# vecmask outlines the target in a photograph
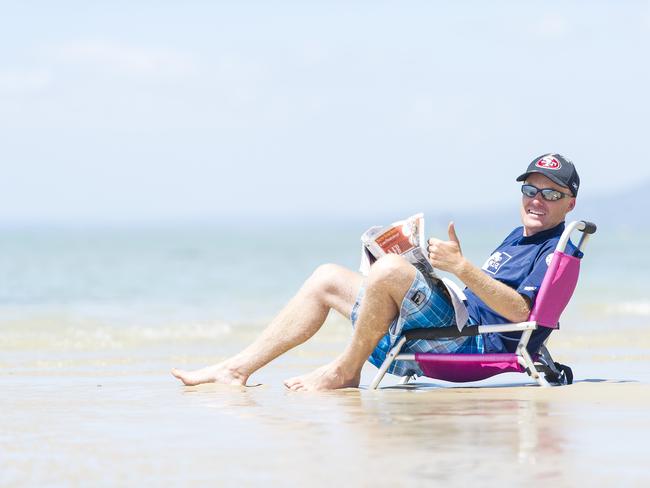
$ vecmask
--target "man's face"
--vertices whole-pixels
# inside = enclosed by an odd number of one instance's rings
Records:
[[[550,229],[564,221],[566,214],[575,208],[575,197],[565,197],[555,201],[548,201],[543,199],[542,195],[539,192],[532,198],[522,195],[522,200],[521,215],[525,236],[530,236],[542,231]],[[550,188],[559,191],[563,193],[570,194],[570,189],[557,184],[545,176],[538,173],[532,173],[526,179],[525,184],[533,185],[540,190]]]

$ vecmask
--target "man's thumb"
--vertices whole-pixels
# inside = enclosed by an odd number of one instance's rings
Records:
[[[449,223],[448,229],[448,233],[450,241],[452,241],[456,242],[459,246],[460,248],[460,244],[459,239],[456,233],[455,228],[454,222],[453,221]]]

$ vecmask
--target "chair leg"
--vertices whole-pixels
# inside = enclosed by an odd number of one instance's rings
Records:
[[[530,377],[534,379],[541,387],[550,387],[549,383],[540,373],[536,368],[532,359],[526,348],[532,332],[531,330],[528,330],[523,333],[517,348],[517,355],[523,360],[526,370]]]
[[[562,372],[556,367],[555,362],[550,353],[548,349],[545,345],[542,345],[539,352],[539,358],[541,363],[547,367],[554,373],[558,375]]]
[[[573,374],[571,368],[565,365],[555,362],[546,346],[542,345],[539,354],[539,361],[543,367],[539,368],[544,372],[546,380],[554,384],[561,385],[572,384],[573,380]]]
[[[407,385],[411,378],[411,376],[409,375],[405,376],[403,376],[401,380],[399,382],[400,385]]]
[[[521,352],[521,356],[523,357],[526,364],[527,372],[540,386],[545,387],[549,387],[550,385],[549,383],[540,373],[535,366],[533,361],[528,352],[524,347]]]
[[[395,359],[406,342],[406,337],[401,337],[397,344],[390,350],[375,377],[369,386],[369,389],[376,389],[386,373],[388,369]]]
[[[539,350],[539,355],[549,366],[553,363],[553,359],[548,349],[545,345],[542,345]]]

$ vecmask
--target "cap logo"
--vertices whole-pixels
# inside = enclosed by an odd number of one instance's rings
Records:
[[[552,170],[558,170],[561,168],[561,164],[559,160],[551,156],[545,156],[537,161],[534,165],[540,168]]]

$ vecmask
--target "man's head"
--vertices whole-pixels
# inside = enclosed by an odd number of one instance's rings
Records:
[[[580,179],[574,166],[571,161],[559,154],[547,154],[534,159],[529,165],[525,173],[518,177],[516,181],[523,181],[521,215],[524,228],[524,235],[529,236],[554,227],[564,221],[567,213],[573,210],[580,183]]]

